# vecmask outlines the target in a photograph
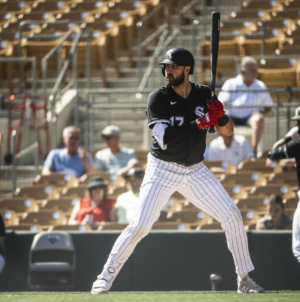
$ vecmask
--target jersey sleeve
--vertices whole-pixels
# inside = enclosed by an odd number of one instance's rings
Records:
[[[151,130],[153,128],[155,124],[159,122],[162,123],[170,124],[170,120],[169,119],[170,117],[167,109],[167,105],[164,101],[163,97],[156,92],[153,92],[149,95],[146,110],[148,122],[148,126]]]

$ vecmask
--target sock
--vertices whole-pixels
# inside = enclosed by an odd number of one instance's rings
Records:
[[[243,273],[245,274],[238,274],[238,280],[241,281],[244,277],[248,275],[248,273]]]

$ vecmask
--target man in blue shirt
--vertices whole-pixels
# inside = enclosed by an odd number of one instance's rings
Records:
[[[63,141],[66,148],[60,149],[55,149],[50,152],[47,157],[42,171],[42,175],[48,175],[52,172],[65,173],[69,173],[74,174],[78,178],[79,178],[88,172],[94,170],[93,165],[93,160],[91,154],[87,153],[86,151],[79,147],[80,141],[80,128],[73,126],[68,126],[63,131]]]

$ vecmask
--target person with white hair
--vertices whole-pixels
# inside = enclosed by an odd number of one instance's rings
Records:
[[[251,145],[254,152],[256,154],[258,145],[263,133],[264,118],[272,113],[272,107],[264,107],[273,104],[270,94],[267,92],[263,91],[267,89],[266,85],[261,81],[257,79],[258,75],[257,67],[257,63],[255,59],[251,57],[243,57],[240,68],[241,72],[237,77],[228,80],[223,84],[222,89],[217,98],[225,105],[227,114],[232,118],[235,126],[250,126],[252,130],[251,141]],[[260,92],[251,92],[251,90],[263,90]],[[246,106],[249,105],[249,107],[238,108],[241,106]],[[243,90],[240,92],[233,92],[236,90]]]
[[[65,173],[69,173],[74,174],[78,178],[79,178],[88,172],[94,170],[93,164],[93,160],[92,156],[79,146],[80,142],[80,128],[73,126],[68,126],[63,131],[63,141],[66,148],[51,150],[47,157],[42,171],[42,175],[48,175],[54,172]]]

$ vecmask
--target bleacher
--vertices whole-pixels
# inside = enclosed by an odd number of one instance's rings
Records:
[[[5,222],[7,229],[16,230],[67,230],[92,231],[89,225],[68,226],[67,222],[74,206],[79,198],[86,197],[86,183],[89,177],[98,174],[106,180],[109,185],[108,190],[108,197],[116,199],[121,194],[127,191],[124,180],[119,179],[112,181],[109,174],[104,172],[95,172],[85,175],[82,183],[69,174],[55,174],[44,176],[38,175],[31,186],[18,188],[11,198],[0,199],[0,210]],[[296,175],[293,169],[287,170],[279,167],[265,168],[265,157],[251,162],[247,161],[237,169],[228,161],[207,161],[206,164],[213,173],[221,182],[240,210],[243,218],[245,229],[252,229],[257,221],[266,214],[266,204],[268,197],[272,194],[278,194],[284,199],[285,213],[292,218],[297,205],[298,200],[296,193],[298,189]],[[200,210],[176,191],[171,197],[168,204],[167,222],[156,222],[151,229],[158,230],[212,230],[221,229],[220,225],[214,218]],[[110,222],[104,222],[99,226],[98,231],[123,230],[127,225]],[[142,164],[146,164],[147,151],[137,150],[137,156]]]
[[[119,53],[125,51],[130,66],[134,66],[132,46],[137,35],[136,22],[160,3],[159,1],[144,0],[136,1],[131,0],[121,1],[56,1],[52,0],[42,1],[0,1],[0,56],[5,57],[18,56],[18,27],[21,21],[43,20],[44,24],[24,25],[22,33],[27,36],[22,42],[22,53],[24,57],[36,56],[39,74],[41,70],[41,58],[70,30],[78,31],[82,23],[91,30],[92,59],[92,72],[101,70],[106,86],[105,71],[107,62],[113,62],[115,75],[120,78],[122,69],[119,59]],[[241,8],[230,15],[231,20],[240,19],[245,20],[238,23],[221,23],[221,32],[233,33],[234,37],[221,37],[219,56],[231,56],[232,60],[218,62],[218,77],[231,72],[235,72],[234,57],[260,55],[262,39],[257,35],[243,35],[247,33],[260,33],[265,26],[265,55],[273,55],[278,57],[268,60],[259,60],[259,77],[269,87],[300,86],[299,73],[299,61],[280,57],[284,55],[299,55],[300,20],[299,13],[300,1],[266,1],[250,0],[244,2]],[[68,226],[67,221],[77,199],[85,196],[86,183],[91,174],[85,176],[85,181],[80,183],[70,175],[57,174],[49,176],[38,176],[30,186],[19,187],[12,197],[0,200],[0,209],[8,229],[17,230],[71,230],[90,231],[90,226]],[[255,222],[264,215],[266,198],[273,193],[281,195],[284,199],[286,211],[292,218],[296,205],[297,184],[295,170],[286,171],[280,167],[265,167],[265,157],[254,161],[246,161],[237,169],[229,161],[207,162],[207,166],[221,182],[240,210],[244,219],[245,228],[252,229]],[[220,225],[211,217],[195,207],[180,194],[176,193],[171,198],[167,221],[154,223],[153,229],[201,230],[220,229]],[[78,75],[84,78],[86,70],[86,49],[87,42],[84,40],[78,43]],[[109,174],[101,173],[102,177],[109,183],[109,197],[115,198],[125,190],[123,181],[119,179],[112,183]],[[18,63],[0,63],[0,79],[12,79],[12,75],[18,71]],[[124,229],[125,225],[106,223],[99,227],[99,231]],[[210,56],[210,40],[201,42],[201,55]],[[54,55],[49,62],[48,71],[54,74],[58,73],[57,66],[57,59]],[[67,40],[63,45],[61,54],[63,63],[70,50],[71,42]],[[102,120],[98,124],[99,130],[104,127],[107,112],[98,110],[97,113]],[[145,31],[158,26],[162,16],[158,15],[156,21],[149,22]],[[203,61],[201,65],[202,80],[205,78],[205,72],[210,69],[210,64]],[[115,110],[110,117],[117,119],[124,118],[124,110]],[[146,163],[146,152],[142,150],[135,150],[142,163]],[[135,128],[145,116],[144,112],[134,113],[139,120],[134,123]],[[280,102],[288,101],[286,94],[281,94]],[[168,6],[174,10],[174,1],[168,1]],[[41,34],[50,36],[47,38],[38,38]],[[122,121],[125,127],[132,127],[126,122]],[[55,21],[67,21],[65,23],[50,23]]]

